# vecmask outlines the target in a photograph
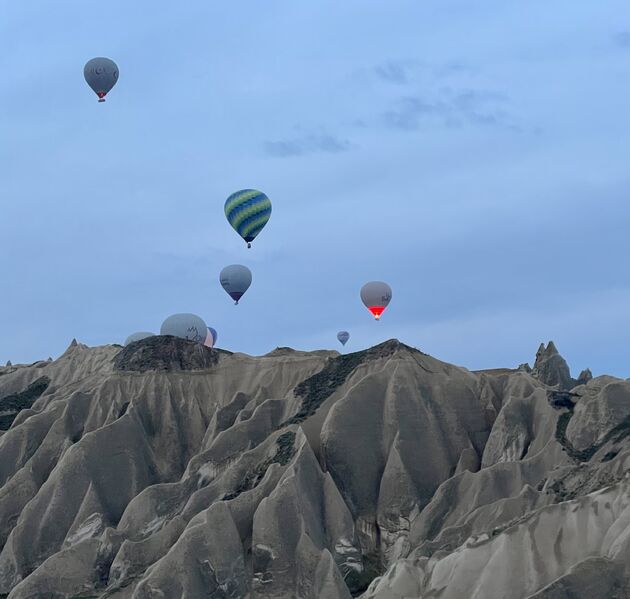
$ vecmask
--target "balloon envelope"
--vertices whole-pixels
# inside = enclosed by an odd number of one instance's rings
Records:
[[[117,82],[119,74],[118,68],[115,62],[108,58],[102,57],[98,57],[90,60],[84,65],[84,76],[86,81],[90,87],[97,95],[100,102],[105,102],[104,98]]]
[[[338,339],[344,347],[346,344],[350,337],[350,336],[349,332],[345,331],[340,331],[337,335],[337,339]]]
[[[360,296],[364,304],[373,315],[376,320],[379,320],[383,312],[390,302],[392,297],[392,291],[389,285],[386,283],[378,281],[373,281],[365,284],[361,289]]]
[[[220,272],[220,283],[227,293],[234,299],[237,305],[240,299],[250,286],[252,281],[252,273],[248,268],[242,265],[228,265]]]
[[[208,326],[206,338],[204,342],[204,346],[211,348],[214,346],[214,338],[211,331],[209,327]]]
[[[212,334],[213,340],[213,345],[216,345],[218,337],[218,334],[216,330],[212,327],[208,327],[209,332]]]
[[[271,215],[272,207],[270,199],[263,193],[259,191],[251,189],[246,189],[234,193],[227,198],[224,208],[225,214],[229,223],[251,248],[251,243],[268,222]]]
[[[128,336],[124,344],[126,346],[134,342],[150,337],[155,336],[155,334],[150,332],[137,332]]]
[[[163,323],[160,330],[160,335],[170,335],[175,336],[200,343],[204,343],[207,337],[207,327],[204,321],[198,316],[188,313],[170,315]]]

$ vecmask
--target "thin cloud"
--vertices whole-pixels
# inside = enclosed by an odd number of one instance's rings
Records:
[[[455,124],[451,115],[452,112],[449,106],[443,102],[437,101],[429,101],[420,97],[405,97],[399,101],[397,107],[387,111],[383,114],[383,118],[386,125],[392,128],[406,130],[413,130],[418,129],[422,120],[429,117],[438,117],[446,124]]]
[[[397,60],[390,60],[373,67],[373,72],[377,78],[387,83],[399,85],[408,85],[419,78],[430,77],[441,79],[470,74],[476,71],[473,67],[461,61],[452,61],[432,64],[409,59],[401,59]]]
[[[447,77],[474,73],[478,70],[470,65],[460,61],[451,61],[443,64],[435,65],[432,69],[433,74],[437,77]]]
[[[399,85],[404,85],[409,83],[409,79],[410,63],[406,61],[393,61],[393,60],[374,67],[374,71],[381,80]]]
[[[266,141],[264,144],[265,153],[270,156],[282,158],[299,156],[316,153],[324,153],[335,154],[344,152],[350,150],[350,145],[349,141],[327,133],[322,133],[318,134],[310,134],[291,139],[274,141]]]
[[[413,87],[429,91],[416,95],[408,95],[401,97],[388,109],[381,114],[381,122],[390,128],[411,131],[431,122],[447,127],[457,128],[469,124],[498,127],[509,129],[518,129],[512,116],[507,109],[508,99],[505,95],[489,90],[475,88],[475,83],[462,84],[462,78],[468,79],[477,70],[470,65],[461,61],[453,61],[432,64],[409,60],[391,60],[374,67],[374,72],[380,80],[400,86]]]
[[[390,128],[410,131],[419,129],[424,122],[436,122],[447,127],[459,127],[469,124],[497,127],[511,129],[517,129],[513,118],[506,109],[507,98],[501,94],[492,91],[467,89],[458,90],[444,89],[438,97],[410,96],[401,98],[395,107],[383,113],[382,118],[384,123]]]
[[[625,48],[630,48],[630,31],[621,31],[614,35],[614,40],[616,44],[620,47]]]

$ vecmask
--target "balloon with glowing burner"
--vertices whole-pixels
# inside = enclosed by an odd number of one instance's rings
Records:
[[[360,295],[363,303],[372,314],[378,321],[390,302],[392,297],[392,291],[390,287],[387,283],[379,281],[373,281],[365,284],[361,289]]]

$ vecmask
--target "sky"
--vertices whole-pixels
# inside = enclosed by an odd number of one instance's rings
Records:
[[[154,3],[115,0],[105,3],[31,1],[0,3],[0,361],[27,362],[59,356],[74,337],[89,346],[121,342],[135,330],[155,331],[172,312],[194,312],[219,331],[219,347],[259,355],[283,345],[305,350],[340,347],[335,334],[345,328],[352,336],[344,351],[355,351],[394,337],[440,359],[473,369],[532,364],[538,345],[553,339],[576,375],[583,368],[630,378],[630,234],[630,4],[625,0],[518,0],[347,0]],[[273,200],[273,216],[250,250],[226,222],[222,206],[230,193],[243,188],[261,189]],[[109,56],[120,66],[119,82],[101,105],[83,79],[83,65],[94,56]],[[253,284],[237,307],[218,284],[220,269],[238,262],[253,270]],[[370,280],[387,281],[394,296],[380,323],[373,320],[358,298],[361,285]]]

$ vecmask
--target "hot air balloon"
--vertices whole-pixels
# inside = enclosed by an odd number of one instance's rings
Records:
[[[214,338],[211,331],[209,327],[207,329],[207,334],[204,343],[205,346],[211,348],[214,346]]]
[[[90,87],[97,95],[100,102],[104,102],[107,94],[114,86],[118,80],[119,72],[118,68],[115,62],[108,58],[98,57],[88,61],[84,67],[84,76],[86,81]]]
[[[208,327],[209,332],[212,334],[213,342],[213,346],[216,345],[218,337],[218,334],[216,330],[212,327]]]
[[[207,327],[204,321],[198,316],[188,313],[170,315],[163,323],[160,330],[160,335],[170,335],[175,336],[200,343],[204,343],[207,337]]]
[[[225,203],[225,214],[229,223],[236,231],[247,243],[247,247],[251,248],[251,243],[264,227],[269,220],[272,209],[271,201],[265,194],[259,191],[251,189],[247,189],[236,192],[229,196]]]
[[[155,336],[155,334],[150,332],[137,332],[128,336],[124,344],[126,346],[134,342],[150,337]]]
[[[373,281],[365,284],[361,289],[360,293],[361,299],[364,304],[373,315],[376,320],[379,320],[383,312],[390,302],[392,297],[392,291],[388,284],[380,281]]]
[[[246,267],[242,265],[231,265],[224,268],[220,274],[220,283],[225,290],[235,301],[235,305],[238,305],[240,299],[250,286],[252,281],[252,275],[250,270]]]
[[[342,345],[345,346],[350,337],[350,336],[349,332],[345,331],[341,331],[337,334],[337,338]]]

